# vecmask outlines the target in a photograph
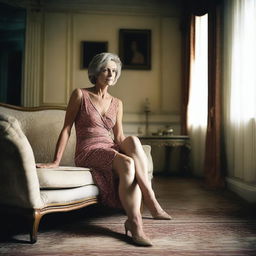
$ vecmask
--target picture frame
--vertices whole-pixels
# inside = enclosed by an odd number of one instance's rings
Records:
[[[119,56],[121,60],[123,65],[122,64],[123,69],[144,70],[151,70],[151,30],[147,29],[119,29]]]
[[[82,41],[81,44],[81,69],[87,69],[89,65],[90,62],[95,55],[103,52],[107,52],[108,50],[108,42],[106,41]]]

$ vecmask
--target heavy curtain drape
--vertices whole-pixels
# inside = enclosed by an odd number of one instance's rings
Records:
[[[221,169],[221,70],[221,47],[221,11],[222,1],[217,0],[215,1],[187,1],[185,9],[187,10],[184,20],[187,22],[184,30],[184,48],[186,52],[183,58],[184,64],[184,73],[185,77],[183,81],[182,124],[182,130],[186,135],[188,132],[188,104],[189,100],[190,78],[191,63],[193,59],[194,45],[194,21],[193,16],[198,15],[200,16],[208,13],[208,47],[208,116],[208,121],[205,145],[196,145],[206,149],[202,155],[200,161],[204,162],[204,169],[203,174],[209,187],[224,187],[224,181]],[[205,143],[203,139],[201,143]]]
[[[216,4],[210,8],[208,14],[209,18],[208,23],[208,43],[209,47],[208,54],[208,121],[207,128],[205,153],[204,170],[204,175],[208,186],[214,188],[220,187],[224,187],[224,182],[221,153],[221,140],[222,100],[222,74],[221,70],[222,56],[222,48],[221,50],[222,42],[222,5]]]

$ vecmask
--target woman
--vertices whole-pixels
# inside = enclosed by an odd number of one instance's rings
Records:
[[[59,165],[64,151],[68,141],[73,123],[75,123],[77,139],[75,162],[77,166],[82,166],[92,168],[92,174],[96,184],[98,185],[102,202],[108,205],[116,207],[120,201],[128,217],[125,223],[126,236],[129,230],[132,235],[132,239],[136,244],[144,246],[152,246],[150,239],[145,234],[143,230],[142,217],[140,211],[142,196],[145,203],[152,215],[156,219],[172,219],[161,207],[157,201],[147,176],[147,159],[140,142],[137,137],[132,136],[128,137],[124,137],[122,125],[123,106],[121,100],[113,97],[108,93],[108,88],[116,83],[121,73],[121,62],[118,56],[110,53],[102,53],[95,56],[89,65],[88,70],[88,75],[91,82],[94,86],[90,88],[79,89],[75,89],[72,94],[67,109],[64,124],[57,143],[54,159],[53,163],[42,164],[38,164],[38,167],[55,167]],[[112,131],[114,136],[114,140],[111,138],[110,131]]]

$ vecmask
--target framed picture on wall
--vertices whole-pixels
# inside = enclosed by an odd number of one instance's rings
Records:
[[[123,64],[123,69],[130,69],[147,70],[151,70],[151,30],[133,29],[119,29],[119,55]]]
[[[108,42],[104,41],[82,41],[81,46],[81,50],[82,54],[81,55],[81,68],[84,69],[88,68],[90,62],[95,55],[103,52],[107,52],[108,50]]]

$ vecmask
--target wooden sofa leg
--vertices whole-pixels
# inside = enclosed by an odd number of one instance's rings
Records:
[[[39,225],[42,215],[40,211],[41,210],[35,209],[33,213],[32,220],[32,226],[30,232],[30,242],[32,243],[36,243],[37,241],[37,234]]]

